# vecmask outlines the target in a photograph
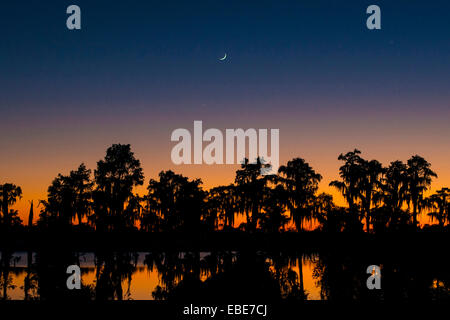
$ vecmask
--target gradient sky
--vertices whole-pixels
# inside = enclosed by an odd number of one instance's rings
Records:
[[[327,182],[338,177],[338,155],[358,147],[367,159],[376,158],[385,165],[396,159],[405,161],[416,153],[428,159],[439,176],[433,185],[433,190],[450,184],[450,4],[445,1],[150,1],[73,1],[3,1],[0,11],[0,183],[11,182],[21,186],[25,196],[16,207],[24,218],[29,208],[28,200],[45,199],[47,187],[58,173],[66,174],[83,162],[92,170],[112,143],[129,143],[143,166],[147,184],[162,169],[171,169],[192,177],[201,177],[207,187],[233,182],[237,166],[173,165],[170,159],[171,148],[170,133],[177,128],[193,129],[193,120],[203,120],[203,128],[280,128],[280,162],[284,163],[294,157],[303,157],[324,177],[321,190],[331,192]],[[366,27],[366,7],[372,4],[381,6],[382,30],[369,31]],[[66,7],[72,4],[81,6],[82,30],[71,31],[66,28]],[[228,57],[224,62],[217,60],[226,53]]]

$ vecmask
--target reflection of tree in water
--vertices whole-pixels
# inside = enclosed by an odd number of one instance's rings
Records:
[[[39,298],[38,291],[39,286],[38,285],[38,279],[37,275],[34,271],[33,262],[33,254],[31,251],[27,251],[27,262],[26,275],[24,279],[24,284],[21,288],[23,289],[24,293],[24,300],[35,300]]]
[[[11,252],[6,250],[2,252],[1,256],[0,265],[1,270],[0,277],[1,299],[4,300],[8,300],[8,296],[7,293],[8,289],[13,289],[14,287],[12,280],[12,275],[10,275],[11,270],[10,265],[13,258],[13,256]]]
[[[160,283],[151,294],[157,300],[187,300],[192,301],[193,299],[225,301],[242,298],[249,299],[278,300],[282,298],[287,299],[306,299],[307,295],[303,287],[303,277],[301,273],[301,265],[299,266],[300,276],[295,270],[296,265],[301,263],[301,258],[278,253],[270,254],[259,252],[241,252],[237,253],[228,251],[203,254],[196,252],[189,252],[151,253],[147,255],[145,261],[150,271],[157,270],[160,278]]]
[[[450,265],[448,260],[444,255],[436,256],[433,254],[424,254],[425,256],[420,259],[415,258],[413,254],[403,255],[392,260],[385,264],[385,292],[386,300],[413,300],[430,301],[434,300],[441,301],[450,301],[450,278],[448,272]]]
[[[359,289],[361,289],[361,281],[364,281],[364,287],[367,278],[364,267],[358,261],[349,259],[344,254],[331,251],[320,255],[313,272],[313,278],[317,279],[317,284],[321,289],[320,293],[321,299],[334,300],[352,300],[359,296]]]
[[[303,277],[302,255],[291,255],[281,252],[272,252],[267,255],[267,260],[269,264],[269,269],[271,272],[273,277],[280,287],[280,294],[283,299],[288,299],[307,300],[307,293],[304,288]],[[295,269],[298,265],[298,275]]]
[[[68,265],[79,265],[79,255],[70,251],[40,251],[36,253],[36,265],[34,268],[37,276],[39,287],[38,292],[41,300],[89,300],[93,298],[92,286],[87,286],[81,283],[81,290],[67,290],[67,279],[70,275],[66,273]]]
[[[441,256],[433,258],[424,256],[418,259],[410,252],[405,254],[399,253],[372,253],[372,257],[368,253],[356,252],[329,251],[321,253],[313,272],[313,276],[321,290],[321,299],[337,301],[349,300],[368,301],[430,301],[435,300],[447,302],[450,298],[450,279],[448,275],[449,263],[446,258]],[[366,273],[366,269],[374,261],[380,261],[381,275],[381,290],[369,290],[366,285],[366,280],[370,275]]]
[[[121,300],[130,298],[132,296],[130,292],[132,276],[137,267],[138,254],[133,252],[102,252],[96,254],[96,274],[95,297],[99,300]],[[122,283],[125,279],[127,282],[127,289],[125,293],[123,292]]]
[[[153,252],[146,255],[144,262],[150,272],[157,271],[161,283],[152,291],[153,298],[159,300],[192,301],[224,301],[231,302],[244,299],[259,302],[273,302],[281,299],[301,301],[307,299],[308,293],[304,286],[303,266],[309,260],[314,266],[313,276],[321,290],[321,298],[333,301],[434,301],[450,301],[450,279],[448,272],[450,265],[443,255],[437,255],[436,251],[422,252],[419,260],[411,251],[399,252],[395,250],[391,252],[347,250],[338,249],[321,251],[319,255],[311,253],[298,253],[250,251],[234,252],[230,251],[200,252]],[[132,277],[136,274],[139,254],[132,252],[97,252],[95,259],[96,270],[94,285],[82,285],[82,290],[68,290],[66,284],[68,276],[66,272],[67,266],[73,264],[80,265],[80,257],[79,253],[42,251],[36,253],[33,261],[31,252],[27,253],[27,263],[21,262],[26,256],[3,250],[0,261],[0,298],[5,300],[13,298],[19,287],[23,291],[25,300],[41,299],[46,300],[75,300],[79,299],[118,300],[131,298]],[[367,290],[366,281],[369,276],[366,272],[367,266],[377,263],[381,269],[381,290]],[[23,285],[15,280],[24,275]]]
[[[157,300],[164,300],[169,298],[169,296],[183,280],[188,281],[189,278],[193,283],[195,280],[200,281],[201,277],[209,274],[208,266],[208,260],[200,258],[200,253],[196,252],[155,252],[147,254],[144,262],[148,267],[150,272],[156,269],[159,275],[161,286],[157,286],[152,295]]]
[[[24,284],[20,287],[24,292],[24,300],[34,300],[39,298],[38,291],[38,280],[37,275],[33,268],[32,259],[32,252],[27,252],[27,266],[25,271],[21,268],[19,268],[15,265],[21,260],[21,255],[16,255],[10,251],[5,250],[1,252],[0,267],[0,299],[5,300],[11,299],[8,295],[8,290],[13,290],[17,288],[17,284],[14,284],[14,279],[16,279],[24,272],[26,272],[24,279]]]

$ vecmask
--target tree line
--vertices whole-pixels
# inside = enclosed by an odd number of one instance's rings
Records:
[[[322,178],[303,158],[294,158],[279,168],[277,175],[261,175],[261,169],[268,166],[260,157],[253,163],[246,158],[236,172],[234,183],[204,191],[201,179],[191,179],[170,170],[160,172],[157,179],[150,179],[144,196],[134,193],[136,187],[144,184],[143,170],[139,161],[134,155],[129,144],[115,144],[107,149],[105,158],[99,161],[93,173],[82,164],[67,175],[58,174],[48,188],[47,199],[39,201],[40,212],[37,223],[33,225],[33,203],[31,207],[27,227],[23,225],[17,211],[10,208],[23,196],[21,188],[11,183],[0,184],[0,229],[13,230],[24,228],[35,228],[41,230],[55,230],[74,229],[107,231],[118,230],[140,230],[149,232],[180,231],[194,232],[238,229],[247,231],[284,232],[290,226],[297,231],[304,231],[306,223],[315,221],[319,230],[331,232],[379,232],[418,229],[418,214],[426,212],[436,224],[436,228],[444,228],[450,221],[450,189],[444,187],[428,197],[426,193],[437,174],[431,169],[431,164],[419,155],[412,156],[406,163],[397,160],[384,167],[378,160],[365,160],[358,149],[340,155],[337,159],[343,163],[339,170],[340,179],[329,184],[340,192],[348,205],[344,207],[337,206],[330,194],[319,193],[318,186]],[[238,215],[244,223],[236,225]]]

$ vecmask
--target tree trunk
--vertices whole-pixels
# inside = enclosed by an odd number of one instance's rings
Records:
[[[299,279],[300,291],[303,298],[305,298],[304,295],[304,289],[303,272],[303,266],[302,264],[303,260],[301,255],[298,259],[299,271]]]
[[[413,222],[414,226],[417,226],[417,201],[414,201],[413,204]]]

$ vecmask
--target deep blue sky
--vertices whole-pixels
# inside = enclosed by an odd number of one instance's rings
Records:
[[[10,1],[2,3],[0,14],[1,45],[0,60],[2,99],[0,109],[9,113],[33,107],[30,101],[52,102],[41,108],[54,108],[53,103],[58,104],[57,108],[86,108],[93,113],[92,103],[105,106],[111,102],[124,103],[151,101],[156,104],[172,102],[186,105],[214,101],[228,101],[235,106],[236,101],[259,97],[276,98],[314,97],[326,93],[335,97],[355,97],[394,96],[427,92],[431,95],[442,95],[447,91],[450,66],[450,5],[443,1],[240,1]],[[382,31],[370,31],[365,28],[366,8],[370,4],[378,4],[382,10]],[[80,5],[82,12],[82,31],[70,31],[65,28],[66,8],[70,4]],[[223,64],[217,61],[226,52],[229,57]]]

